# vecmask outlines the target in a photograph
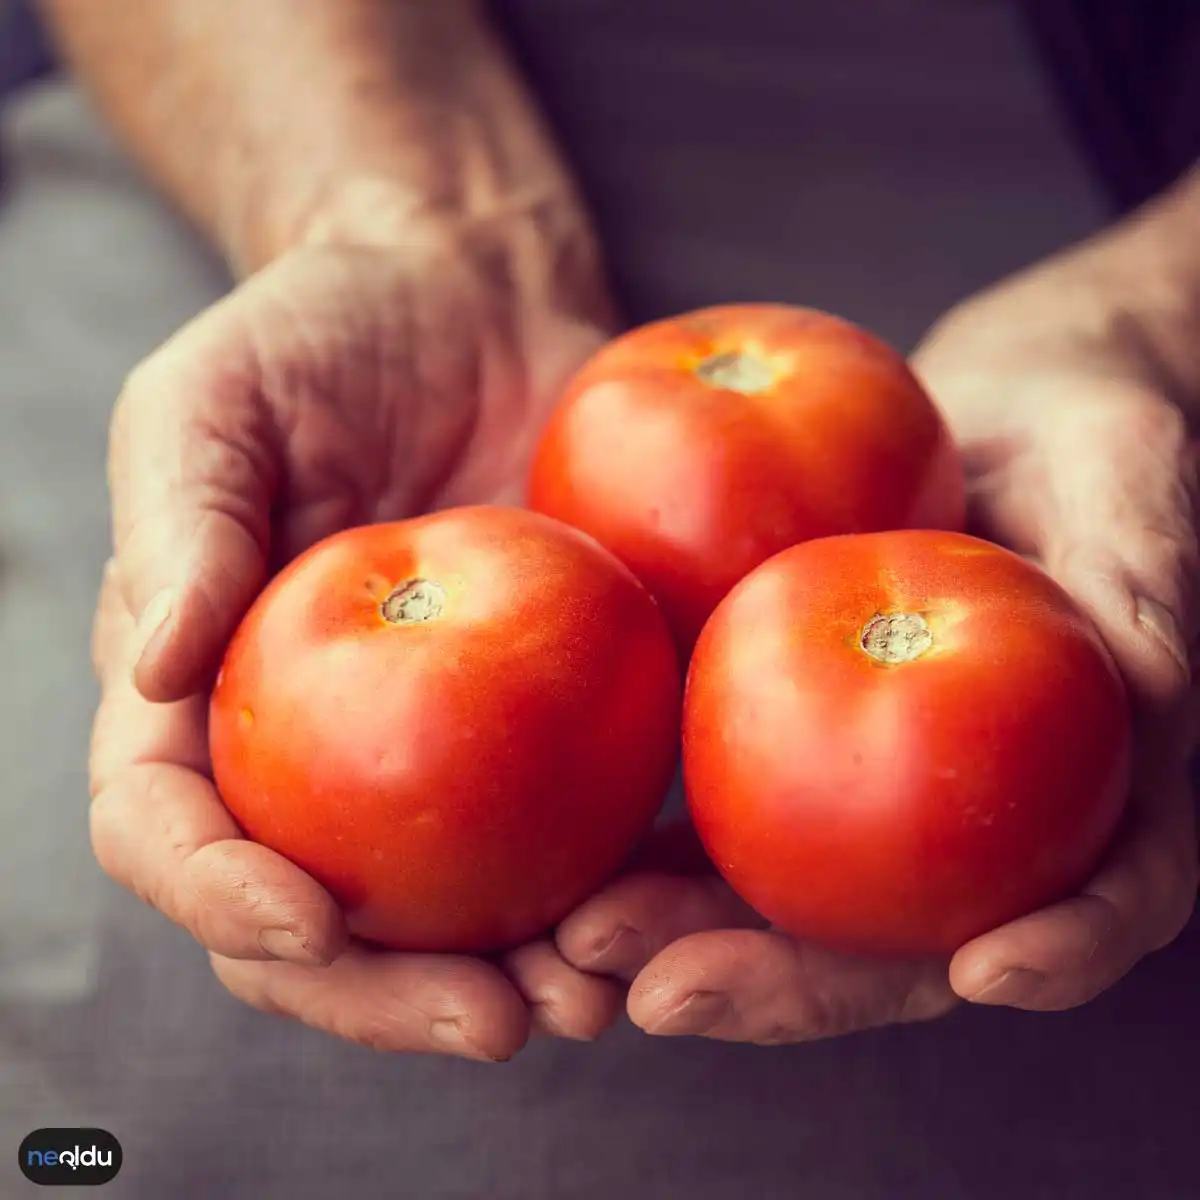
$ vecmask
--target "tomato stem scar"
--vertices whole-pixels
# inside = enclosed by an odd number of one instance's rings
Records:
[[[733,351],[715,354],[701,361],[695,369],[696,376],[703,382],[714,388],[731,391],[744,395],[756,395],[767,391],[776,383],[777,374],[771,363],[760,355]]]
[[[401,584],[386,597],[380,606],[380,614],[387,623],[395,625],[418,623],[435,618],[443,611],[446,595],[444,587],[436,581],[417,578]]]
[[[920,614],[902,612],[876,615],[863,627],[860,636],[860,646],[865,653],[877,661],[890,664],[908,662],[917,659],[932,647],[934,640],[932,632],[924,618]]]

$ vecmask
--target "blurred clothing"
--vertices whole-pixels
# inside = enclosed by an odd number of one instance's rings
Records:
[[[32,10],[26,0],[0,0],[0,96],[54,69],[54,57]]]
[[[1132,208],[1156,194],[1200,158],[1200,5],[1194,0],[1020,0],[1054,87],[1079,137],[1120,208]]]

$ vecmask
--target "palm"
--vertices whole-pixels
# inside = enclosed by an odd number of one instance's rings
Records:
[[[291,255],[208,315],[209,370],[223,377],[223,410],[231,422],[238,413],[248,442],[247,464],[274,492],[273,558],[285,561],[318,538],[350,525],[400,517],[438,505],[513,500],[531,443],[564,375],[577,365],[601,334],[564,320],[559,330],[542,328],[543,341],[529,342],[514,298],[486,284],[461,258],[434,263],[413,254],[320,250]]]
[[[431,249],[398,251],[323,249],[294,252],[251,280],[184,330],[132,377],[114,418],[111,474],[126,485],[114,489],[114,527],[131,611],[143,612],[168,564],[187,546],[193,563],[176,616],[185,629],[153,669],[139,668],[138,684],[153,699],[178,696],[202,685],[238,619],[269,573],[321,537],[351,525],[411,515],[430,507],[473,502],[517,502],[534,440],[562,382],[603,339],[604,332],[586,319],[527,306],[511,289],[489,279],[466,260]],[[202,562],[221,562],[221,572],[197,572]]]
[[[1093,312],[1045,311],[1057,298],[1053,290],[1043,296],[1042,272],[1033,272],[981,298],[935,329],[914,357],[914,365],[944,407],[961,448],[967,470],[973,531],[1038,560],[1070,589],[1088,586],[1087,576],[1108,574],[1112,564],[1088,561],[1096,555],[1119,556],[1122,540],[1141,540],[1150,503],[1155,535],[1183,545],[1194,540],[1191,504],[1180,504],[1180,483],[1190,480],[1189,441],[1183,416],[1186,386],[1156,354],[1153,343],[1133,320],[1107,321]],[[1155,598],[1176,612],[1184,598],[1178,593]]]
[[[91,755],[93,845],[105,870],[188,929],[210,950],[220,979],[242,999],[382,1048],[452,1051],[474,1057],[506,1057],[520,1047],[533,1024],[570,1036],[593,1037],[614,1017],[618,1000],[610,984],[578,975],[546,941],[519,948],[498,964],[447,957],[379,954],[348,944],[344,918],[324,888],[277,855],[244,840],[211,786],[205,731],[206,691],[229,635],[271,570],[320,538],[350,525],[407,515],[435,505],[517,499],[532,442],[561,381],[604,335],[575,309],[534,305],[457,257],[420,247],[401,251],[308,249],[279,260],[179,333],[132,375],[114,416],[110,457],[117,557],[103,588],[93,644],[103,692]]]
[[[717,881],[642,875],[623,880],[572,917],[559,931],[559,947],[575,965],[632,979],[629,1008],[635,1022],[658,1034],[698,1033],[747,1041],[803,1040],[889,1022],[928,1018],[949,1009],[959,997],[1032,1008],[1063,1008],[1088,1000],[1178,933],[1192,909],[1196,876],[1192,813],[1186,790],[1180,700],[1187,673],[1182,657],[1196,567],[1189,442],[1170,378],[1147,354],[1147,340],[1126,324],[1123,338],[1086,310],[1071,327],[1069,298],[1095,293],[1067,279],[1065,296],[1053,277],[1022,280],[976,301],[940,327],[916,355],[915,364],[946,412],[965,456],[975,530],[1040,561],[1096,620],[1141,705],[1158,716],[1144,739],[1126,827],[1109,860],[1081,895],[986,935],[960,950],[951,963],[881,963],[840,955],[769,932]],[[610,937],[613,927],[637,930],[637,936]]]

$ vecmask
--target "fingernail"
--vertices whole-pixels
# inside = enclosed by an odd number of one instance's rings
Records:
[[[557,1017],[552,1002],[538,1001],[530,1005],[531,1031],[534,1035],[547,1036],[585,1043],[596,1042],[607,1029],[572,1029],[565,1027]]]
[[[1015,968],[1004,972],[984,985],[968,998],[971,1003],[1002,1006],[1028,1002],[1035,996],[1045,982],[1044,976],[1035,971],[1022,968]]]
[[[585,965],[592,968],[617,966],[633,963],[639,964],[645,961],[645,943],[642,934],[630,927],[622,925],[616,928],[610,936],[595,943],[588,953]]]
[[[508,1060],[508,1056],[498,1057],[484,1053],[468,1038],[457,1020],[444,1018],[431,1021],[428,1033],[431,1044],[440,1051],[477,1060],[495,1062],[503,1062]]]
[[[1136,608],[1138,622],[1164,647],[1186,675],[1190,678],[1190,665],[1186,648],[1176,620],[1167,608],[1158,602],[1147,597],[1138,597]]]
[[[545,1036],[557,1038],[566,1038],[571,1040],[590,1041],[594,1039],[566,1032],[554,1015],[552,1007],[548,1003],[539,1001],[530,1005],[531,1033],[536,1036]]]
[[[305,941],[289,930],[282,928],[269,928],[261,931],[258,936],[259,945],[267,954],[278,960],[305,966],[323,966],[327,964],[323,958],[312,950]]]
[[[138,663],[144,657],[150,645],[169,620],[171,616],[174,596],[171,590],[164,589],[151,598],[144,609],[137,626],[137,659]]]
[[[647,1033],[662,1036],[700,1035],[711,1030],[728,1015],[730,1008],[729,998],[726,994],[700,991],[691,994],[645,1027]]]

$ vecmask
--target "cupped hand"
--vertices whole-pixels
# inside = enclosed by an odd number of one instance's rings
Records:
[[[1134,697],[1138,724],[1135,775],[1125,823],[1106,861],[1080,894],[973,940],[949,961],[889,962],[844,956],[766,928],[716,877],[700,869],[632,873],[586,904],[557,931],[560,952],[577,967],[632,981],[627,1008],[634,1022],[650,1033],[699,1035],[759,1043],[801,1041],[943,1014],[960,1000],[1041,1010],[1065,1009],[1089,1001],[1179,934],[1194,909],[1197,884],[1197,846],[1188,770],[1191,747],[1189,650],[1196,630],[1195,461],[1187,414],[1200,400],[1200,361],[1193,342],[1200,318],[1173,289],[1147,290],[1151,254],[1136,252],[1141,230],[1092,243],[971,300],[940,322],[916,355],[915,364],[944,410],[964,451],[972,497],[974,531],[1038,560],[1092,617],[1115,657]]]
[[[228,990],[251,1004],[381,1049],[446,1052],[490,1061],[509,1058],[534,1030],[585,1039],[598,1035],[618,1015],[622,996],[611,982],[571,969],[548,939],[495,959],[387,953],[351,941],[337,905],[317,882],[273,852],[242,839],[211,784],[206,739],[207,692],[230,634],[271,571],[317,540],[345,527],[459,503],[517,501],[529,449],[561,382],[608,335],[611,316],[586,254],[502,229],[413,228],[403,243],[311,246],[285,254],[191,323],[132,372],[114,413],[110,452],[115,554],[105,575],[94,635],[94,658],[103,689],[91,753],[92,839],[100,863],[111,876],[194,935]]]

